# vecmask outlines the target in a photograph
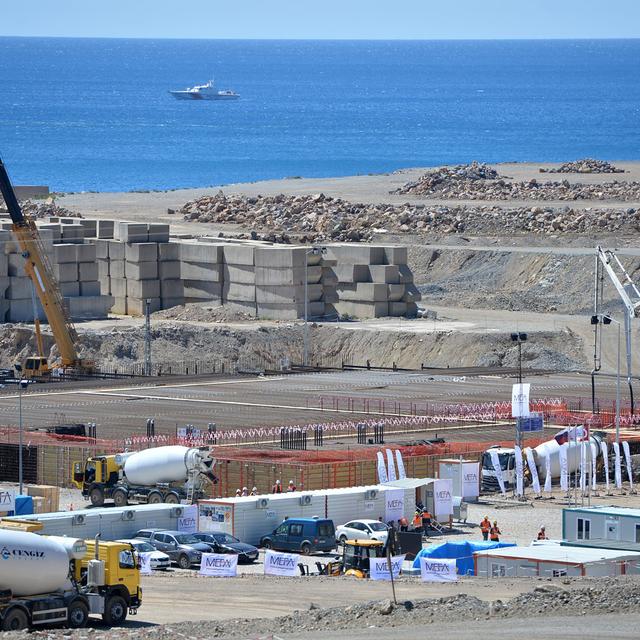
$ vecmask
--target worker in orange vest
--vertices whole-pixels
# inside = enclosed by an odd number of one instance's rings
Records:
[[[290,480],[289,483],[287,491],[290,492],[295,492],[297,489],[295,485],[293,480]]]
[[[494,521],[493,525],[490,530],[490,540],[493,542],[499,542],[499,537],[501,534],[497,521]]]
[[[485,541],[489,540],[488,539],[491,527],[491,523],[488,517],[488,516],[485,515],[484,519],[481,521],[480,526],[484,542]]]
[[[415,512],[412,523],[415,531],[421,531],[422,529],[422,514],[421,510],[417,509]]]

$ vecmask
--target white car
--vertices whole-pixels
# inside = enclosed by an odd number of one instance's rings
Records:
[[[372,520],[365,519],[361,520],[354,520],[336,528],[336,539],[341,543],[349,539],[366,539],[377,540],[386,543],[388,535],[388,529],[387,525],[377,520]]]
[[[132,545],[138,553],[150,553],[150,565],[152,570],[167,570],[171,565],[171,560],[168,555],[156,549],[147,540],[137,539],[131,539],[127,540],[118,540],[118,542]]]

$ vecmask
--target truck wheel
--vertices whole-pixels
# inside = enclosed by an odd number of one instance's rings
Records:
[[[162,497],[162,495],[158,492],[153,492],[151,493],[150,493],[147,500],[148,504],[159,504],[163,502]]]
[[[265,540],[262,545],[262,546],[265,550],[269,550],[273,549],[273,545],[271,541],[269,540]]]
[[[302,555],[310,555],[311,551],[311,547],[309,543],[303,543],[301,546],[300,551]]]
[[[116,507],[122,507],[128,505],[128,497],[125,491],[121,489],[118,489],[113,492],[112,496]]]
[[[104,505],[104,493],[102,489],[98,487],[94,487],[90,492],[89,496],[92,506],[96,507],[100,507]]]
[[[27,615],[22,609],[14,608],[6,615],[2,621],[2,631],[17,631],[27,629],[29,623]]]
[[[191,567],[191,562],[188,556],[183,554],[179,556],[177,564],[182,569],[190,569]]]
[[[107,600],[102,618],[105,623],[110,626],[116,626],[122,624],[126,619],[128,611],[128,607],[123,597],[116,595],[114,595]]]
[[[71,603],[68,609],[68,626],[71,628],[83,628],[87,625],[89,617],[89,611],[87,606],[82,600],[76,600]]]
[[[174,493],[168,493],[165,497],[165,503],[170,504],[179,504],[180,500],[178,496]]]

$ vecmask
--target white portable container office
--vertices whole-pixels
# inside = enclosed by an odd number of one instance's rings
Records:
[[[452,483],[451,479],[447,478],[433,479],[435,478],[407,478],[388,482],[381,486],[392,488],[401,488],[407,490],[413,491],[414,509],[415,511],[415,503],[421,503],[432,515],[432,520],[444,524],[451,525],[453,514],[454,504],[453,506]],[[448,495],[437,499],[436,493],[442,491]],[[409,520],[413,515],[413,510],[410,514],[404,513]]]
[[[569,544],[578,544],[585,547],[589,546],[603,548],[617,548],[621,545],[630,550],[640,551],[640,509],[627,508],[610,506],[599,506],[595,507],[563,508],[562,538]]]
[[[125,507],[85,509],[87,510],[57,512],[14,517],[7,519],[13,521],[36,521],[43,524],[43,529],[37,533],[48,535],[66,536],[85,539],[94,538],[99,532],[103,541],[131,538],[138,530],[145,528],[157,528],[174,530],[178,529],[178,518],[182,517],[185,507],[179,505],[155,504],[153,505],[133,505]]]
[[[286,518],[315,517],[332,519],[336,527],[354,519],[370,519],[385,518],[386,503],[384,493],[395,488],[382,485],[369,486],[276,494],[268,494],[257,496],[224,498],[199,501],[199,530],[204,531],[222,531],[238,537],[242,541],[254,545],[259,544],[261,537],[271,532]],[[409,518],[415,509],[415,490],[407,487],[404,491],[404,504],[405,516]]]
[[[578,576],[609,577],[631,574],[640,574],[640,553],[614,550],[570,547],[557,544],[545,544],[526,547],[507,547],[474,553],[474,570],[476,576],[493,578]]]

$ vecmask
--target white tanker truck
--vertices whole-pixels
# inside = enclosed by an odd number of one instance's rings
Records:
[[[128,612],[134,613],[141,604],[140,578],[137,558],[131,546],[123,543],[88,541],[64,537],[44,536],[22,531],[0,529],[0,630],[7,631],[61,624],[73,628],[85,627],[91,613],[100,614],[108,625],[118,625],[125,621]]]
[[[176,445],[148,449],[138,452],[130,452],[88,458],[83,465],[79,463],[75,463],[73,481],[82,491],[83,496],[91,501],[93,506],[102,506],[106,500],[112,499],[116,506],[125,506],[130,503],[146,503],[150,504],[167,503],[177,504],[185,501],[192,503],[204,497],[204,488],[207,483],[215,483],[217,480],[212,471],[215,462],[207,448],[191,448]]]
[[[514,488],[516,483],[515,460],[515,449],[495,445],[483,453],[481,467],[482,489],[486,491],[497,491],[499,486],[489,450],[494,450],[498,456],[506,489]],[[546,455],[550,457],[550,465],[551,477],[555,480],[560,477],[560,461],[559,456],[560,444],[553,438],[532,449],[539,478],[543,481],[546,474]],[[580,466],[580,451],[581,441],[569,440],[567,453],[568,473],[574,473]],[[600,444],[602,437],[597,434],[591,434],[588,441],[596,444],[598,455],[600,455]],[[527,468],[527,459],[524,455],[524,464]]]

